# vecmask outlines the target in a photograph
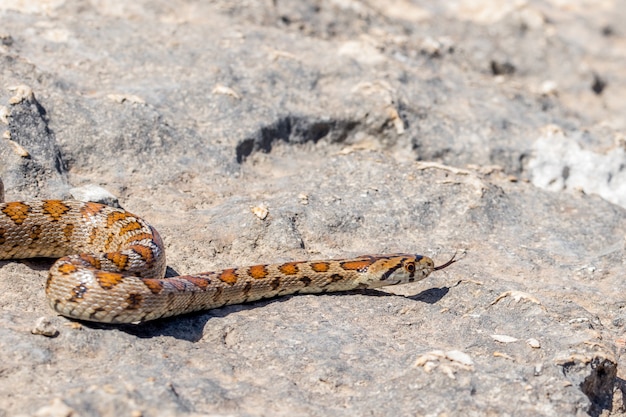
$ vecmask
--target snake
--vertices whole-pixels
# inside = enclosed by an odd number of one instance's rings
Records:
[[[412,254],[363,255],[347,259],[319,260],[255,265],[189,275],[166,277],[166,261],[163,241],[156,230],[144,220],[123,209],[98,203],[69,200],[41,200],[5,202],[0,185],[0,260],[8,260],[38,257],[58,258],[50,268],[45,286],[46,298],[54,311],[71,319],[107,323],[135,323],[285,295],[322,293],[360,289],[367,289],[420,281],[432,272],[445,268],[454,262],[456,254],[444,264],[437,267],[429,257]]]

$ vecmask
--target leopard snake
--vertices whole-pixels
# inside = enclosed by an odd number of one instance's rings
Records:
[[[34,257],[60,258],[51,267],[45,287],[47,298],[52,308],[62,315],[81,320],[111,323],[134,323],[289,294],[320,293],[379,287],[418,281],[427,277],[433,271],[442,269],[455,262],[454,256],[445,264],[436,267],[429,257],[409,254],[365,255],[350,259],[295,262],[254,266],[165,278],[166,262],[163,243],[157,231],[142,219],[124,210],[92,202],[52,200],[24,201],[2,203],[2,192],[0,188],[0,259],[18,259]]]

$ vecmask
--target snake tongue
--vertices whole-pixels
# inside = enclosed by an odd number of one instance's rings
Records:
[[[457,254],[457,252],[455,252],[451,259],[447,262],[439,266],[434,267],[434,271],[440,270],[445,268],[458,261],[455,258]]]

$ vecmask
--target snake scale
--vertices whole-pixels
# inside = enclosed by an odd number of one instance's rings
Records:
[[[367,255],[349,259],[294,262],[226,269],[220,271],[165,278],[166,263],[163,243],[157,231],[142,219],[124,210],[92,202],[52,200],[4,202],[0,188],[0,259],[18,259],[36,257],[60,258],[51,267],[45,287],[47,298],[52,308],[62,315],[76,319],[109,323],[133,323],[283,295],[303,293],[321,293],[364,288],[374,288],[422,280],[432,272],[446,267],[455,261],[453,256],[447,263],[436,267],[430,258],[411,254]]]

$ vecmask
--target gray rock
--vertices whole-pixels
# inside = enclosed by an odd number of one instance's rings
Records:
[[[626,210],[623,206],[620,138],[625,122],[622,26],[626,9],[619,1],[604,8],[530,1],[512,8],[505,3],[463,3],[326,1],[249,3],[152,1],[87,3],[67,1],[0,4],[1,120],[9,133],[0,140],[0,172],[8,200],[67,197],[71,188],[95,183],[119,197],[123,206],[147,219],[165,237],[170,274],[195,272],[248,264],[404,251],[417,252],[443,262],[457,250],[461,261],[419,283],[376,291],[286,297],[132,326],[108,326],[74,322],[54,315],[44,299],[43,287],[51,261],[0,262],[0,415],[327,415],[441,415],[624,416],[624,260]],[[59,333],[55,339],[31,335],[32,323],[45,314]],[[545,137],[546,128],[564,132],[558,141]],[[592,155],[594,162],[585,168],[580,161]]]
[[[46,196],[40,191],[44,191],[51,197],[65,198],[69,197],[65,163],[62,157],[53,132],[49,129],[46,111],[37,100],[30,87],[21,85],[10,89],[16,94],[9,100],[10,110],[7,114],[8,120],[8,129],[4,138],[0,142],[0,157],[5,162],[0,168],[0,174],[4,179],[7,188],[11,189],[14,193],[31,198]]]

